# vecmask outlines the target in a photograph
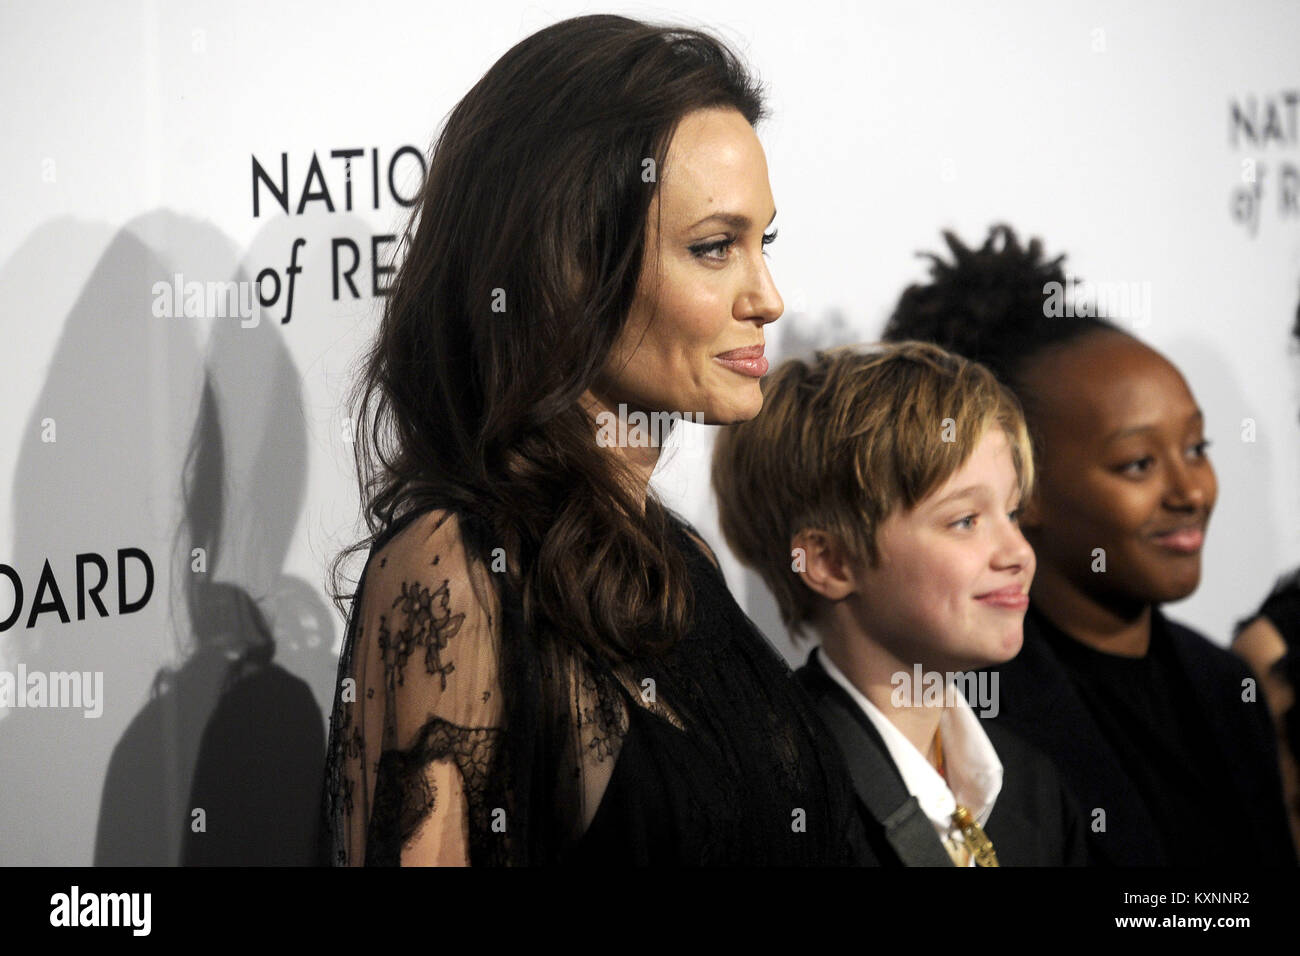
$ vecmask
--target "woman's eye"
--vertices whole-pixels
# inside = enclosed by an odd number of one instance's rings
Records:
[[[717,261],[725,261],[725,255],[721,256],[712,255],[716,252],[724,252],[730,248],[736,240],[733,236],[723,239],[691,246],[690,250],[697,258],[710,259]]]
[[[1008,513],[1008,517],[1013,524],[1018,524],[1024,508],[1017,508]]]
[[[1210,440],[1204,439],[1192,445],[1192,453],[1199,458],[1205,458],[1207,450],[1211,443]]]
[[[720,262],[725,261],[726,257],[725,253],[736,243],[738,237],[730,236],[726,238],[710,242],[697,244],[689,247],[693,255],[698,258],[707,259]],[[766,255],[766,246],[772,243],[777,238],[778,230],[774,230],[770,233],[762,235],[761,244]]]

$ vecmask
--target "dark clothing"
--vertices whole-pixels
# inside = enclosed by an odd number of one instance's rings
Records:
[[[429,523],[376,559],[396,530],[378,540],[361,576],[340,663],[339,687],[356,686],[355,705],[336,693],[326,771],[322,852],[332,864],[398,865],[423,832],[466,833],[467,858],[472,865],[853,865],[871,858],[843,760],[787,665],[735,602],[719,569],[692,538],[690,525],[668,511],[673,539],[688,567],[693,598],[687,632],[671,649],[618,662],[524,626],[520,598],[505,575],[493,575],[501,604],[480,605],[467,584],[466,554],[483,554],[497,537],[473,514]],[[460,773],[467,821],[445,817],[461,813],[430,779],[450,762]]]
[[[909,794],[901,776],[874,724],[848,692],[825,671],[818,647],[795,675],[817,703],[819,710],[850,765],[869,842],[880,866],[953,866],[933,826],[915,798]],[[1065,791],[1051,762],[1013,733],[988,721],[982,724],[1003,766],[1003,784],[984,829],[992,843],[1000,866],[1053,866],[1084,865],[1087,861],[1086,839],[1079,811]]]
[[[688,732],[629,700],[629,726],[610,781],[593,821],[565,862],[593,865],[801,864],[845,865],[869,862],[865,839],[842,762],[788,667],[735,602],[720,572],[691,540],[679,531],[681,547],[691,569],[695,600],[695,624],[689,636],[663,660],[639,664],[640,672],[655,679],[659,695],[681,714]]]
[[[1255,615],[1238,623],[1238,631],[1258,617],[1264,617],[1273,625],[1285,642],[1286,651],[1278,666],[1283,678],[1293,690],[1300,689],[1300,569],[1295,569],[1280,578]],[[1300,705],[1294,704],[1282,715],[1283,735],[1293,760],[1300,761]]]
[[[1250,674],[1244,663],[1188,628],[1170,621],[1153,606],[1150,651],[1144,658],[1127,658],[1096,651],[1061,632],[1032,602],[1026,616],[1024,647],[1014,660],[1000,666],[1000,709],[994,724],[1014,730],[1053,759],[1086,816],[1092,862],[1105,865],[1295,865],[1296,859],[1283,809],[1275,745],[1266,705],[1255,688],[1253,700],[1244,699]]]

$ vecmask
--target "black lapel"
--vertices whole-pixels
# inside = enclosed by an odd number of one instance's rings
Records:
[[[856,792],[870,814],[884,829],[886,839],[905,866],[953,866],[953,862],[939,839],[933,824],[907,789],[879,734],[870,720],[844,688],[827,673],[819,658],[820,648],[815,648],[806,665],[797,672],[816,703],[820,714],[842,751]]]

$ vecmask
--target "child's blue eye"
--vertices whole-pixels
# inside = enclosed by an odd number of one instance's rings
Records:
[[[1008,516],[1012,523],[1018,523],[1023,512],[1023,508],[1018,508],[1008,513]]]
[[[978,515],[972,514],[959,519],[956,521],[951,523],[949,527],[960,527],[964,530],[968,530],[973,527],[973,523]]]

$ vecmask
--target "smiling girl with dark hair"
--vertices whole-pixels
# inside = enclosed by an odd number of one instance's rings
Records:
[[[731,598],[711,551],[647,486],[660,446],[606,447],[599,423],[610,415],[686,414],[715,426],[751,419],[761,407],[764,328],[784,310],[763,257],[775,211],[755,124],[765,115],[760,90],[728,48],[706,33],[596,14],[563,21],[524,39],[498,60],[453,110],[435,144],[402,264],[359,383],[358,474],[371,535],[340,557],[369,546],[340,661],[327,768],[323,850],[338,864],[739,863],[844,863],[856,860],[861,832],[839,754],[820,742],[815,715],[783,662]]]

